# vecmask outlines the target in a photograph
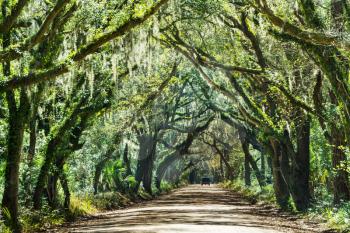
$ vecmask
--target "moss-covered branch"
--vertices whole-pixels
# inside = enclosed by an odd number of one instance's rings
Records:
[[[0,93],[3,92],[25,86],[30,86],[37,83],[44,82],[55,79],[59,76],[69,71],[70,64],[76,62],[82,61],[85,57],[91,54],[96,52],[99,48],[110,41],[114,39],[122,36],[136,27],[143,23],[159,10],[159,8],[165,4],[169,0],[161,0],[147,11],[142,17],[138,18],[131,18],[121,25],[115,29],[110,32],[104,34],[88,44],[83,46],[71,55],[66,61],[61,64],[42,71],[34,72],[24,76],[16,76],[12,77],[8,80],[0,83]]]

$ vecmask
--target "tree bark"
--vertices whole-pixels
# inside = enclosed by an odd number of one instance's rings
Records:
[[[145,162],[145,164],[143,173],[143,181],[142,179],[143,186],[146,192],[147,192],[152,195],[152,181],[153,167],[155,154],[152,153],[149,157]]]
[[[311,199],[310,192],[309,182],[310,174],[310,123],[309,119],[305,119],[304,121],[300,122],[296,128],[297,135],[297,152],[295,153],[295,157],[292,162],[292,179],[291,179],[293,191],[292,192],[293,199],[296,207],[300,211],[306,211],[310,204],[310,197]]]
[[[242,147],[245,157],[245,162],[244,160],[245,166],[245,179],[246,185],[250,186],[250,166],[251,166],[253,170],[258,181],[259,185],[261,188],[265,186],[265,182],[258,167],[256,162],[252,156],[249,151],[249,144],[246,140],[242,139],[241,138],[241,143]],[[247,171],[248,169],[248,173]]]
[[[334,203],[339,204],[342,202],[350,200],[350,191],[349,178],[349,174],[344,167],[346,159],[346,155],[344,150],[345,138],[344,134],[340,131],[334,131],[330,134],[332,134],[332,166],[335,171],[333,183],[334,193]]]
[[[267,162],[269,170],[269,174],[270,173],[267,177],[266,182],[267,180],[267,183],[271,184],[272,182],[273,169],[272,162],[272,157],[271,155],[267,157]]]
[[[123,158],[123,162],[126,169],[126,174],[127,176],[132,175],[131,167],[130,165],[130,161],[128,157],[128,145],[127,142],[124,149]]]
[[[234,174],[233,169],[229,163],[228,158],[229,160],[229,155],[228,150],[224,148],[223,152],[221,152],[221,151],[214,142],[214,147],[220,156],[220,160],[222,164],[222,161],[225,165],[226,169],[226,177],[223,175],[225,174],[222,170],[223,178],[226,178],[230,180],[234,178]]]
[[[345,135],[344,131],[331,121],[332,122],[328,122],[329,126],[327,127],[323,118],[319,117],[318,116],[318,120],[324,132],[325,137],[332,146],[332,167],[335,171],[335,174],[333,178],[333,185],[334,203],[337,204],[341,203],[341,200],[346,201],[350,200],[350,196],[349,173],[344,169],[339,169],[339,165],[344,165],[346,158],[345,153],[343,149],[344,146],[348,146]],[[314,89],[313,98],[314,104],[316,109],[322,116],[325,110],[322,101],[323,101],[322,90],[323,83],[322,80],[322,73],[319,71],[317,74],[317,82]],[[336,97],[332,91],[330,91],[329,96],[332,104],[337,105],[338,101]],[[336,121],[339,120],[340,122],[339,116],[336,116]]]
[[[272,162],[273,184],[276,198],[276,200],[279,205],[282,209],[287,209],[289,205],[288,203],[290,195],[289,192],[288,186],[285,179],[284,178],[282,172],[282,168],[283,166],[281,165],[282,155],[281,153],[283,153],[280,147],[281,147],[279,142],[275,139],[270,139],[271,146],[273,150],[272,155],[271,154]]]
[[[36,152],[37,134],[37,125],[38,121],[37,120],[37,116],[39,104],[41,100],[42,94],[44,90],[44,85],[39,83],[38,87],[38,91],[32,94],[32,99],[29,124],[29,145],[27,159],[27,164],[28,164],[27,168],[23,173],[22,178],[23,176],[24,189],[26,193],[32,193],[33,189],[31,182],[32,182],[32,172],[34,157]],[[32,199],[28,196],[26,200],[26,204],[29,205],[31,200]]]
[[[73,110],[71,110],[71,114],[68,115],[63,122],[53,134],[47,145],[45,152],[45,159],[41,167],[39,175],[37,180],[35,189],[33,197],[33,207],[37,210],[41,208],[41,199],[42,195],[49,172],[53,162],[56,157],[56,148],[62,141],[66,132],[73,127],[76,122],[80,109],[80,108],[84,101],[84,98],[79,100],[76,106],[73,107]]]
[[[154,136],[146,134],[139,136],[140,147],[139,150],[137,167],[136,176],[136,180],[140,185],[141,181],[146,192],[147,192],[152,195],[152,179],[153,167],[155,156],[157,141],[157,134],[156,132]]]
[[[266,182],[266,158],[264,152],[265,154],[264,150],[262,150],[260,156],[261,156],[260,159],[260,170],[261,176],[264,182]]]
[[[19,166],[21,158],[24,130],[24,120],[19,115],[16,109],[11,109],[9,119],[9,128],[8,128],[6,165],[5,172],[5,181],[4,192],[2,202],[3,215],[5,218],[5,223],[16,233],[21,232],[21,228],[18,217],[18,201],[19,179]],[[12,91],[6,94],[14,101],[14,94]],[[3,213],[5,210],[8,211],[8,215]]]
[[[221,156],[220,155],[219,162],[220,175],[220,179],[223,180],[225,179],[225,175],[223,167],[223,160]]]
[[[47,195],[47,199],[48,203],[51,208],[57,208],[59,204],[58,201],[57,185],[58,183],[58,176],[57,172],[54,173],[49,175],[47,181],[46,191]]]
[[[61,185],[63,189],[65,197],[64,202],[64,208],[67,210],[69,210],[70,204],[70,198],[71,196],[68,184],[68,181],[67,176],[63,169],[62,170],[59,176]]]
[[[249,159],[247,155],[245,153],[244,158],[244,177],[245,185],[247,186],[251,186],[251,172],[249,164]]]
[[[2,212],[5,219],[5,224],[15,233],[21,232],[21,227],[18,214],[18,201],[19,179],[19,168],[21,157],[23,142],[23,138],[26,120],[26,116],[29,110],[29,106],[27,94],[23,88],[20,93],[20,102],[19,107],[17,107],[15,95],[15,91],[6,91],[6,97],[9,111],[7,141],[7,150],[6,159],[4,192],[2,200]],[[10,62],[3,62],[3,75],[6,77],[10,77],[11,73],[11,66]],[[10,46],[11,37],[7,32],[2,35],[2,41],[4,49]],[[2,15],[5,16],[7,15],[6,9],[8,2],[4,1],[2,4]]]
[[[103,169],[105,165],[108,160],[105,159],[105,160],[100,161],[95,167],[95,171],[93,183],[94,191],[94,195],[98,194],[99,189],[98,191],[99,182],[102,172]]]

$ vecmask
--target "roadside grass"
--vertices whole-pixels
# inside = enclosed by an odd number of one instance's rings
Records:
[[[91,213],[91,212],[88,214],[94,214],[99,211],[104,210],[110,210],[117,209],[128,206],[128,205],[132,204],[135,199],[135,197],[117,192],[104,192],[91,197],[94,199],[91,202],[94,207],[97,210]]]
[[[341,205],[334,207],[331,202],[320,202],[318,203],[317,203],[309,210],[308,215],[311,219],[315,219],[326,222],[329,227],[338,231],[338,232],[345,233],[350,233],[350,202],[344,203]]]
[[[262,189],[257,185],[253,183],[250,187],[245,186],[244,182],[240,180],[237,180],[233,181],[226,181],[220,184],[221,187],[234,191],[237,193],[241,194],[243,196],[253,204],[260,202],[277,206],[275,197],[273,187],[272,185],[267,185]]]
[[[71,197],[69,210],[58,209],[54,209],[46,205],[39,211],[34,211],[30,208],[22,208],[20,211],[21,214],[20,219],[24,233],[39,232],[49,228],[57,227],[67,222],[73,221],[79,218],[93,216],[99,212],[124,208],[131,205],[136,202],[150,200],[162,194],[167,194],[172,190],[180,186],[164,182],[161,186],[161,192],[155,193],[153,197],[149,194],[141,187],[137,194],[132,192],[125,194],[118,192],[104,192],[96,195],[90,194],[75,196],[77,195],[72,195]],[[4,226],[3,222],[0,222],[0,233],[12,233],[9,229]]]
[[[178,184],[174,184],[163,181],[161,184],[161,193],[159,194],[167,194],[169,193],[173,190],[177,188],[182,187],[188,184],[185,182],[181,182]]]
[[[350,202],[344,203],[341,205],[335,207],[332,203],[332,199],[330,196],[322,198],[323,201],[319,200],[315,200],[311,208],[305,213],[298,213],[295,209],[291,202],[291,207],[289,211],[294,214],[298,214],[311,220],[316,220],[316,221],[325,223],[330,228],[342,233],[350,233]],[[261,189],[257,183],[253,183],[252,186],[245,186],[244,182],[240,180],[233,181],[226,181],[220,184],[220,186],[226,189],[231,190],[235,192],[240,194],[248,200],[253,204],[258,203],[268,204],[276,206],[278,208],[274,194],[273,186],[270,184]]]

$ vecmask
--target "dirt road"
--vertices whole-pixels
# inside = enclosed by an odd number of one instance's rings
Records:
[[[308,223],[302,220],[292,216],[280,213],[275,209],[271,207],[266,207],[250,204],[238,195],[224,190],[216,186],[204,187],[197,185],[192,185],[178,190],[168,195],[163,196],[157,200],[144,203],[126,209],[105,213],[97,219],[93,220],[77,222],[68,227],[55,232],[96,232],[151,233],[204,233],[208,232],[221,233],[263,233],[296,232],[308,233],[317,232],[325,232],[322,227],[316,224]]]

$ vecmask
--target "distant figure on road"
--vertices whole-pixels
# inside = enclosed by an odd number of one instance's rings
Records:
[[[201,181],[201,185],[209,185],[210,187],[210,178],[206,177],[203,177]]]

